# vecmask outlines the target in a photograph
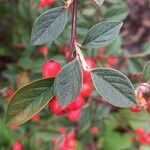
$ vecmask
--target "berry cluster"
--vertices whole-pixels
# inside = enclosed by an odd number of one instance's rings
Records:
[[[104,47],[100,48],[99,47],[99,52],[98,53],[95,57],[95,60],[99,61],[100,59],[102,63],[103,61],[104,63],[104,67],[108,68],[112,68],[114,66],[118,63],[118,59],[115,55],[111,55],[107,57],[105,56],[104,55],[105,50],[106,52],[106,48]]]
[[[57,138],[53,139],[52,141],[54,145],[54,149],[52,150],[58,150],[56,149],[63,150],[75,150],[76,148],[75,132],[74,130],[68,133],[65,132],[64,128],[58,128],[58,131],[61,135],[62,137],[63,135],[64,139],[60,145],[58,146],[60,147],[57,147],[59,142],[59,139]]]
[[[138,137],[137,140],[139,144],[146,145],[148,144],[149,146],[150,142],[150,133],[145,133],[145,131],[141,128],[136,128],[135,133],[136,133]]]
[[[55,2],[55,0],[41,0],[39,4],[40,9],[41,8],[45,8],[45,7],[53,5]]]
[[[75,122],[79,120],[81,113],[80,109],[84,106],[85,102],[85,98],[91,96],[91,95],[93,91],[93,86],[91,80],[91,72],[89,71],[84,71],[83,69],[83,84],[81,89],[80,94],[74,101],[64,108],[62,109],[59,105],[58,100],[55,96],[49,103],[48,106],[50,111],[56,115],[62,115],[67,114],[68,119],[72,121],[73,122]],[[42,69],[42,77],[45,78],[55,78],[61,69],[62,68],[60,63],[56,61],[47,61],[43,64]],[[89,68],[94,68],[96,67],[96,63],[90,58],[85,58],[85,60]]]

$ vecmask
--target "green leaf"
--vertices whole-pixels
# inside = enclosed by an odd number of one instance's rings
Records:
[[[122,20],[126,18],[129,12],[128,11],[128,7],[125,5],[116,5],[112,7],[106,12],[105,17],[108,21],[108,19],[114,20],[112,19],[118,20]]]
[[[13,124],[18,125],[23,123],[29,120],[30,118],[43,109],[50,100],[54,96],[53,91],[53,87],[54,79],[45,79],[41,80],[38,80],[31,83],[23,87],[16,91],[9,103],[8,105],[6,117],[6,123],[7,125],[11,125]]]
[[[96,107],[96,111],[95,115],[97,119],[99,119],[106,118],[108,115],[110,111],[108,106],[102,105],[98,105],[97,109]]]
[[[77,59],[76,59],[64,66],[56,78],[54,82],[54,92],[56,96],[58,99],[59,103],[61,107],[64,107],[73,101],[79,94],[82,84],[82,76],[81,67]]]
[[[35,22],[32,30],[31,39],[31,45],[39,45],[47,43],[48,41],[52,41],[54,40],[62,33],[67,21],[67,16],[66,9],[63,7],[57,7],[47,11],[40,16],[39,17]]]
[[[49,141],[55,138],[59,138],[60,134],[58,131],[51,129],[41,129],[37,131],[36,132],[36,138],[41,139],[44,141]]]
[[[114,39],[115,41],[115,39],[119,33],[119,31],[122,25],[122,22],[114,21],[115,22],[107,21],[105,22],[99,23],[95,25],[95,26],[91,28],[85,37],[83,41],[83,46],[87,47],[88,48],[96,48],[103,47],[109,45]]]
[[[103,4],[104,0],[94,0],[95,3],[100,6]]]
[[[80,133],[84,133],[86,130],[90,128],[91,124],[92,112],[92,108],[89,106],[88,106],[83,109],[82,110],[81,116],[79,122]]]
[[[146,63],[143,70],[142,77],[142,81],[146,82],[150,81],[150,61]]]
[[[122,107],[130,107],[135,106],[135,96],[133,87],[131,83],[127,77],[120,72],[116,70],[112,69],[95,69],[93,70],[92,71],[92,80],[97,91],[103,98],[110,103],[115,106]]]
[[[127,150],[127,149],[129,150],[131,146],[131,143],[129,142],[129,138],[132,136],[128,134],[122,134],[115,132],[108,132],[106,133],[105,134],[103,138],[102,143],[104,150],[108,150],[112,149],[112,147],[116,149],[114,150]]]

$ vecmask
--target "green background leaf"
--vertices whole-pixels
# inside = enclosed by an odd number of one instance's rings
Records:
[[[106,19],[109,20],[107,19],[111,20],[109,19],[114,20],[112,19],[118,20],[122,20],[126,18],[129,12],[128,11],[128,7],[125,5],[115,5],[111,7],[105,14]]]
[[[32,30],[31,39],[31,44],[35,46],[35,45],[39,45],[47,43],[48,41],[52,41],[54,40],[62,33],[67,21],[67,16],[66,9],[63,7],[58,7],[51,9],[44,13],[40,16],[39,17],[35,22]]]
[[[64,107],[74,100],[79,94],[82,84],[82,76],[81,67],[77,59],[76,59],[64,66],[56,78],[54,82],[54,92],[56,96],[58,99],[59,103],[61,107]]]
[[[122,22],[116,22],[118,21],[110,22],[112,21],[107,21],[105,22],[99,23],[92,27],[89,31],[85,37],[83,41],[83,46],[87,47],[88,48],[97,48],[107,46],[109,44],[116,38],[119,33],[119,31],[122,25]]]
[[[127,77],[120,72],[116,70],[112,69],[95,69],[93,70],[92,71],[92,80],[97,91],[101,96],[105,98],[105,100],[112,104],[112,105],[120,107],[131,107],[135,105],[135,96],[133,87],[131,83]]]
[[[146,82],[150,81],[150,61],[146,63],[143,70],[142,76],[142,80],[145,82]]]
[[[42,80],[38,80],[31,83],[19,89],[13,96],[8,105],[6,119],[6,124],[9,125],[13,124],[18,125],[23,123],[29,120],[34,115],[44,108],[46,105],[54,95],[53,94],[53,85],[54,79],[46,79]]]

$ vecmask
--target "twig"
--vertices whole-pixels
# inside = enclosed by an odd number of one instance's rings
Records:
[[[72,18],[72,22],[71,35],[69,47],[70,55],[70,59],[71,61],[71,57],[73,53],[74,43],[77,37],[76,33],[76,29],[77,15],[77,5],[78,7],[77,3],[78,5],[78,0],[73,0],[73,5]]]

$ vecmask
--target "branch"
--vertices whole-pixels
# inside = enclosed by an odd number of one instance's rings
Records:
[[[77,12],[78,0],[73,0],[73,7],[72,18],[72,22],[71,35],[69,47],[70,55],[70,59],[71,61],[71,57],[73,53],[74,44],[76,40],[77,37],[76,32],[76,28],[77,16]]]

